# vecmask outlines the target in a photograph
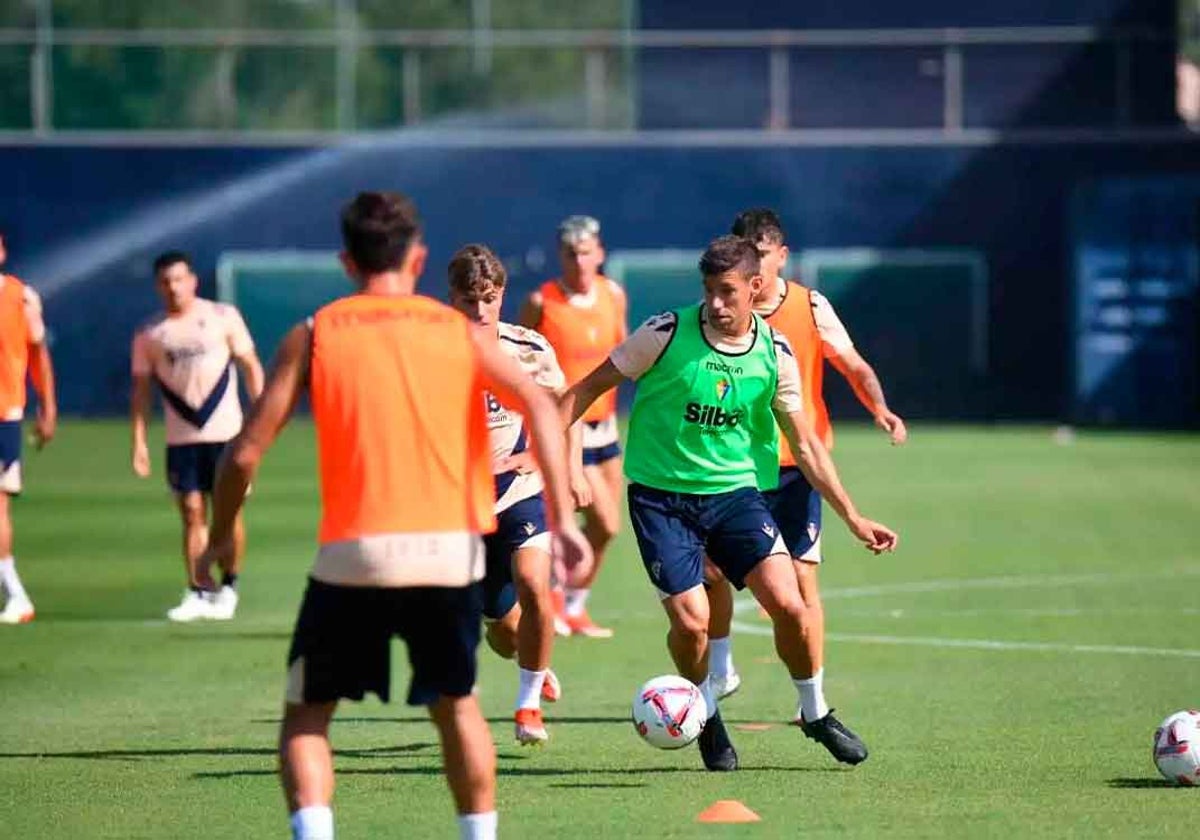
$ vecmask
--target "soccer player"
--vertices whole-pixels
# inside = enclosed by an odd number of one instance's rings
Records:
[[[536,469],[514,468],[515,457],[529,451],[523,416],[490,394],[486,395],[489,436],[494,475],[497,530],[484,538],[487,572],[483,582],[483,609],[488,643],[496,653],[507,660],[516,657],[519,667],[519,684],[515,707],[515,738],[523,745],[544,743],[549,737],[542,719],[540,699],[555,703],[561,696],[561,685],[549,666],[554,634],[554,609],[551,596],[550,534],[547,529],[542,477]],[[497,341],[498,350],[511,358],[538,385],[557,396],[565,387],[564,375],[548,342],[536,331],[500,321],[507,278],[503,264],[487,246],[474,244],[463,247],[452,258],[448,266],[449,303]]]
[[[545,283],[525,301],[518,318],[520,323],[541,333],[554,349],[570,386],[601,363],[626,336],[626,300],[621,286],[599,273],[605,257],[598,220],[587,216],[570,216],[558,226],[558,240],[562,277]],[[617,395],[615,391],[601,395],[583,416],[583,470],[591,490],[591,504],[584,509],[584,531],[593,549],[594,562],[587,568],[575,569],[566,585],[561,630],[584,637],[609,638],[614,632],[593,622],[587,609],[588,596],[620,524],[619,500],[623,485],[621,452],[617,422]]]
[[[34,620],[35,610],[18,574],[13,553],[13,530],[10,511],[10,499],[22,491],[21,451],[22,447],[22,421],[26,404],[26,377],[31,380],[38,397],[38,404],[34,434],[39,449],[54,437],[57,421],[57,401],[52,361],[47,345],[40,298],[35,291],[14,276],[0,273],[0,587],[6,595],[5,607],[0,613],[0,624],[23,624]],[[0,269],[8,259],[4,239],[0,232]]]
[[[131,461],[134,474],[145,479],[152,471],[147,439],[147,425],[155,382],[163,398],[166,429],[166,477],[181,516],[186,587],[181,603],[167,612],[168,619],[178,622],[233,619],[238,602],[237,581],[243,562],[245,539],[240,519],[237,524],[237,549],[223,568],[222,586],[217,593],[206,593],[195,579],[194,564],[208,542],[207,498],[211,492],[216,464],[224,447],[240,430],[243,418],[235,366],[242,371],[251,401],[258,398],[263,386],[263,371],[246,325],[236,307],[197,297],[198,280],[185,253],[170,250],[155,259],[153,266],[156,285],[165,307],[137,330],[132,344]]]
[[[211,543],[197,568],[201,581],[211,585],[210,567],[235,551],[235,523],[252,477],[304,391],[309,395],[317,438],[322,506],[318,549],[289,652],[288,685],[280,738],[281,775],[295,840],[330,840],[333,836],[332,796],[334,777],[328,726],[340,698],[361,700],[367,691],[389,700],[390,638],[404,638],[412,671],[407,703],[426,706],[440,735],[445,773],[457,808],[461,838],[495,838],[495,747],[474,693],[485,553],[480,535],[494,529],[494,493],[484,394],[489,392],[527,417],[545,485],[553,544],[566,563],[586,562],[589,547],[573,521],[559,413],[550,395],[526,377],[492,337],[450,307],[414,292],[427,257],[414,205],[400,194],[371,192],[360,194],[342,210],[343,266],[359,291],[325,306],[283,339],[264,391],[243,429],[222,458],[214,491]]]
[[[904,423],[888,406],[879,378],[856,348],[828,300],[819,293],[781,276],[789,254],[782,226],[775,212],[761,207],[740,213],[732,227],[732,233],[750,239],[758,248],[764,285],[754,310],[786,337],[795,353],[800,370],[804,410],[827,449],[832,449],[832,429],[822,393],[823,367],[826,359],[847,379],[862,404],[895,445],[904,444],[908,434]],[[813,668],[795,714],[795,722],[832,752],[839,761],[856,764],[867,758],[866,748],[858,737],[843,727],[849,738],[823,738],[830,727],[809,725],[831,713],[823,692],[824,616],[816,577],[821,560],[821,496],[800,470],[787,440],[781,438],[779,488],[764,494],[792,557],[808,619],[805,638]],[[715,691],[720,698],[736,691],[741,681],[733,662],[730,634],[733,612],[732,589],[717,574],[711,575],[710,667]]]
[[[800,692],[811,667],[803,636],[806,610],[786,546],[759,490],[772,488],[778,480],[777,424],[783,429],[803,473],[823,494],[856,537],[875,553],[894,549],[898,537],[891,530],[860,515],[840,483],[832,461],[803,410],[799,371],[788,342],[752,310],[763,283],[755,243],[735,235],[714,239],[699,262],[704,286],[703,303],[652,317],[564,396],[563,407],[572,419],[581,415],[596,397],[628,378],[638,383],[628,431],[626,470],[630,516],[643,561],[669,618],[668,648],[681,675],[699,685],[711,715],[698,741],[705,766],[711,770],[736,770],[738,758],[722,723],[708,672],[708,600],[704,584],[704,552],[737,588],[748,587],[773,621],[776,650]]]

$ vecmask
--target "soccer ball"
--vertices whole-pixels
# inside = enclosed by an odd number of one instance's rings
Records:
[[[692,743],[699,735],[707,720],[707,705],[701,692],[693,683],[682,677],[673,674],[652,678],[638,689],[632,703],[632,721],[639,735],[651,746],[661,749],[678,749]]]
[[[1154,761],[1160,773],[1167,779],[1179,785],[1200,786],[1200,711],[1190,710],[1175,713],[1166,718],[1156,730],[1154,740]]]

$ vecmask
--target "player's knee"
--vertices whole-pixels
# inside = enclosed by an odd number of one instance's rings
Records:
[[[197,527],[204,526],[206,523],[203,500],[198,497],[193,498],[189,497],[180,502],[180,512],[184,525],[188,527]]]
[[[797,590],[784,593],[776,593],[771,603],[763,605],[772,619],[776,623],[784,622],[798,626],[804,623],[807,614],[805,603]]]

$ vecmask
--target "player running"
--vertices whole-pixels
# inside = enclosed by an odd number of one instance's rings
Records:
[[[22,492],[22,423],[27,396],[26,379],[28,375],[39,398],[34,433],[38,449],[54,438],[57,422],[57,399],[52,361],[47,344],[40,296],[14,276],[0,273],[0,586],[6,597],[4,609],[0,613],[0,624],[14,625],[31,622],[35,616],[35,608],[17,572],[13,549],[13,530],[10,511],[10,499]],[[8,259],[4,239],[0,232],[0,269]]]
[[[895,445],[903,444],[908,436],[903,420],[889,409],[878,376],[857,350],[826,297],[781,275],[789,255],[782,226],[775,212],[761,208],[744,211],[735,220],[731,233],[750,239],[758,248],[764,289],[755,301],[755,312],[786,337],[795,354],[800,371],[804,411],[827,450],[832,448],[833,438],[829,415],[822,394],[824,363],[826,359],[848,380],[858,398]],[[823,744],[840,761],[854,765],[866,759],[868,750],[859,737],[834,718],[823,693],[824,615],[817,584],[817,573],[821,560],[821,496],[800,470],[786,439],[780,436],[779,488],[765,493],[771,511],[791,555],[806,608],[805,640],[813,670],[802,682],[800,702],[793,717],[807,735]],[[730,634],[733,614],[733,591],[718,575],[711,575],[710,666],[714,690],[719,698],[735,692],[742,681],[733,664]]]
[[[309,322],[296,326],[282,342],[269,380],[246,425],[222,459],[214,491],[212,543],[198,567],[200,579],[209,583],[210,567],[235,551],[235,524],[252,477],[304,391],[309,395],[318,445],[322,508],[318,549],[289,652],[288,686],[280,739],[281,777],[296,840],[331,840],[334,773],[328,729],[339,699],[361,700],[367,692],[390,699],[390,638],[404,638],[412,671],[407,703],[427,706],[441,740],[445,773],[458,810],[460,837],[488,840],[496,836],[494,746],[474,692],[485,554],[481,534],[494,530],[494,493],[484,394],[490,392],[526,416],[544,479],[554,543],[566,562],[585,562],[589,547],[573,521],[559,414],[551,398],[523,374],[492,337],[451,308],[414,292],[427,257],[414,205],[395,193],[362,193],[342,211],[343,266],[360,291],[321,308]]]
[[[242,371],[251,401],[258,398],[263,386],[263,371],[246,325],[236,307],[197,297],[198,280],[186,254],[173,250],[156,257],[153,266],[156,285],[165,308],[137,330],[132,344],[131,461],[134,474],[145,479],[152,472],[146,430],[155,383],[163,397],[166,429],[166,476],[182,520],[186,588],[181,603],[167,612],[170,621],[232,620],[238,603],[237,580],[243,564],[245,537],[240,518],[235,527],[237,549],[222,568],[222,585],[218,593],[205,593],[195,578],[194,564],[208,541],[207,497],[211,494],[215,469],[222,450],[241,428],[243,418],[235,366]]]
[[[652,317],[564,397],[564,409],[575,419],[600,395],[627,379],[638,382],[629,427],[627,465],[629,512],[643,561],[669,618],[668,647],[680,674],[700,686],[711,714],[698,743],[707,769],[736,770],[738,758],[722,723],[708,672],[708,600],[704,584],[704,552],[736,587],[748,586],[773,622],[776,649],[796,685],[813,671],[803,637],[806,610],[784,541],[759,489],[773,488],[778,479],[778,422],[797,456],[799,468],[824,494],[855,536],[875,553],[893,550],[898,539],[893,531],[860,515],[842,487],[831,459],[804,412],[797,365],[789,343],[752,310],[763,283],[755,244],[736,235],[714,239],[699,262],[705,290],[703,303]]]
[[[529,450],[523,416],[488,392],[486,400],[495,489],[496,530],[484,538],[487,572],[483,582],[483,613],[487,627],[486,638],[491,648],[504,659],[518,659],[519,684],[515,708],[515,739],[523,745],[544,743],[548,738],[539,701],[556,702],[561,696],[560,682],[549,666],[554,634],[554,608],[551,595],[550,533],[547,529],[542,477],[536,468],[514,467],[518,457]],[[566,384],[552,348],[537,331],[499,321],[508,276],[501,262],[486,246],[474,244],[463,247],[452,257],[448,269],[450,303],[495,339],[499,350],[510,358],[538,385],[557,396]],[[572,484],[585,482],[581,475]]]
[[[606,256],[597,219],[586,216],[570,216],[558,226],[558,240],[562,277],[545,283],[525,301],[518,318],[520,323],[541,333],[553,348],[569,384],[574,384],[601,363],[626,336],[626,299],[620,286],[599,272]],[[566,585],[560,632],[594,638],[611,638],[613,630],[596,625],[586,608],[589,594],[620,524],[620,496],[623,488],[622,463],[617,420],[617,393],[613,391],[599,396],[583,416],[583,470],[591,490],[591,504],[584,509],[584,531],[593,549],[594,561],[590,568],[575,569]]]

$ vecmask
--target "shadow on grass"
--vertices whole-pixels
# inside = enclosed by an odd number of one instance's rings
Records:
[[[670,774],[681,774],[706,777],[710,772],[701,767],[676,767],[622,768],[616,769],[592,768],[515,767],[502,765],[497,768],[497,775],[501,777],[562,777],[608,775],[629,775],[644,776]],[[363,768],[337,768],[336,773],[337,777],[354,776],[423,776],[436,777],[444,774],[439,764],[414,767]],[[275,770],[243,769],[228,771],[204,771],[191,774],[191,778],[201,780],[215,780],[237,778],[275,776]],[[791,767],[769,766],[747,767],[743,766],[738,771],[742,776],[758,772],[812,773],[837,772],[847,772],[836,768]],[[567,783],[563,782],[550,787],[573,787],[618,788],[645,787],[644,783],[621,782]]]
[[[552,788],[565,789],[609,789],[642,788],[647,787],[647,783],[623,783],[618,782],[614,783],[559,783],[548,785]]]
[[[216,747],[212,748],[181,748],[136,750],[128,749],[54,752],[0,753],[0,760],[23,759],[69,759],[111,761],[137,761],[147,759],[189,757],[258,756],[274,757],[277,753],[276,748],[236,747]],[[438,744],[433,742],[416,743],[368,748],[335,749],[335,756],[346,758],[376,758],[402,755],[429,749],[437,749]]]
[[[1108,787],[1116,789],[1139,789],[1186,788],[1163,778],[1141,777],[1123,777],[1109,779],[1106,783]]]

